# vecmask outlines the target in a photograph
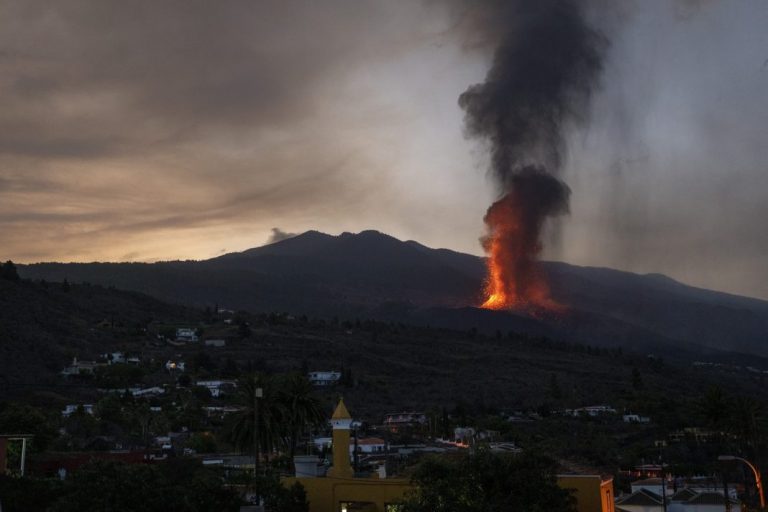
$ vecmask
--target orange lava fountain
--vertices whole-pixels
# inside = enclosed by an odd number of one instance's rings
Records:
[[[513,189],[489,208],[484,219],[488,230],[487,236],[481,241],[487,254],[487,275],[484,292],[487,297],[481,308],[497,310],[507,309],[524,311],[530,313],[545,311],[561,311],[564,307],[551,299],[549,287],[541,267],[538,261],[542,248],[539,237],[544,219],[532,218],[520,197],[521,191]]]

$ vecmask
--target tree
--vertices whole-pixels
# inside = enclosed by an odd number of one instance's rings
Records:
[[[17,269],[14,263],[10,259],[0,266],[0,277],[7,280],[12,281],[19,281],[20,279]]]
[[[32,451],[43,451],[47,446],[56,436],[56,431],[41,410],[31,406],[13,403],[4,404],[0,404],[0,433],[9,433],[30,434],[34,435],[31,445]]]
[[[287,488],[283,486],[277,474],[270,472],[258,479],[257,484],[260,496],[264,498],[265,507],[268,512],[308,512],[309,506],[306,497],[306,491],[301,483],[295,482],[291,487]]]
[[[637,367],[633,367],[632,372],[632,386],[635,391],[640,391],[643,387],[643,382],[642,377]]]
[[[305,376],[295,374],[279,377],[269,377],[259,374],[253,374],[239,381],[236,400],[241,406],[243,410],[232,416],[224,437],[243,452],[253,452],[257,448],[253,437],[258,416],[258,452],[268,455],[278,447],[287,448],[292,458],[301,435],[309,427],[321,424],[325,418],[322,408]],[[262,398],[256,398],[256,391],[260,387],[262,391]],[[258,400],[258,409],[256,414],[256,400]]]
[[[3,512],[19,512],[42,511],[48,510],[58,497],[64,484],[58,480],[37,478],[19,478],[14,476],[0,475],[0,499]]]
[[[554,461],[542,456],[526,453],[518,455],[497,455],[485,450],[481,450],[472,455],[465,454],[455,457],[430,457],[418,466],[412,478],[415,490],[408,494],[402,503],[402,512],[499,512],[513,510],[524,510],[528,512],[575,512],[575,499],[568,491],[557,486]]]
[[[240,374],[240,369],[235,361],[229,357],[227,357],[224,362],[221,372],[223,376],[230,378],[237,378]]]
[[[199,351],[192,357],[191,364],[191,368],[195,373],[200,372],[200,370],[205,370],[209,372],[214,372],[216,369],[216,363],[208,353],[203,351]]]
[[[319,400],[315,396],[312,386],[305,375],[291,374],[282,378],[279,396],[286,422],[286,438],[289,450],[290,460],[293,461],[298,441],[307,428],[321,425],[326,418]]]
[[[259,453],[270,454],[280,441],[281,433],[284,429],[284,411],[278,397],[277,386],[275,379],[261,374],[253,374],[239,380],[238,389],[235,400],[242,408],[240,412],[232,415],[225,431],[225,438],[242,452],[253,453],[257,448]],[[257,396],[257,389],[261,389],[261,397]]]
[[[213,453],[217,451],[217,445],[214,436],[209,432],[200,432],[192,435],[189,441],[189,448],[192,448],[197,453]]]
[[[732,413],[729,419],[731,423],[731,429],[738,437],[741,442],[742,448],[750,457],[757,458],[757,451],[761,443],[764,431],[765,413],[763,404],[759,402],[754,398],[750,396],[740,396],[735,399],[732,408]]]
[[[555,401],[559,401],[562,397],[562,393],[557,377],[555,373],[551,374],[549,384],[547,390],[547,394],[551,399]]]
[[[113,461],[98,461],[87,464],[75,472],[72,478],[66,482],[62,497],[50,508],[55,512],[78,512],[84,510],[102,511],[115,510],[126,512],[160,512],[175,511],[204,512],[212,510],[231,512],[239,510],[240,500],[236,493],[223,487],[219,478],[214,472],[202,466],[199,462],[186,459],[176,459],[163,464],[151,465],[128,465]]]
[[[720,431],[724,430],[727,425],[730,414],[730,401],[719,386],[711,386],[698,402],[697,407],[701,415],[707,423],[712,429]]]
[[[251,337],[252,331],[248,323],[244,320],[238,324],[238,337],[241,339],[245,339]]]

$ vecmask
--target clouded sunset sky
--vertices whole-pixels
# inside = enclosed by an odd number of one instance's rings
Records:
[[[465,139],[458,97],[469,85],[483,81],[493,53],[472,24],[471,2],[428,0],[83,1],[0,0],[0,258],[18,261],[152,261],[160,259],[202,259],[267,243],[275,227],[294,233],[312,229],[333,233],[374,229],[423,243],[482,255],[483,213],[498,194],[487,174],[487,154],[477,141]],[[569,132],[564,179],[572,189],[571,214],[550,227],[545,257],[580,264],[666,274],[690,284],[768,298],[768,4],[763,0],[638,0],[623,2],[589,1],[589,19],[610,41],[600,87],[593,99],[588,123]]]

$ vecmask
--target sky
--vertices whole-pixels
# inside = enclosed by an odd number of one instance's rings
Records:
[[[376,229],[400,238],[481,255],[484,210],[499,195],[488,175],[486,148],[465,137],[458,97],[468,87],[483,80],[493,52],[471,21],[473,3],[456,0],[240,0],[206,1],[0,0],[0,258],[18,261],[147,261],[207,258],[260,245],[271,239],[311,229],[332,233]],[[544,257],[579,264],[667,274],[686,283],[768,299],[768,4],[763,0],[591,0],[587,5],[590,21],[610,40],[603,73],[585,124],[569,129],[563,177],[572,189],[571,214],[548,228]]]

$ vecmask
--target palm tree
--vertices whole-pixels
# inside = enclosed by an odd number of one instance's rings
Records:
[[[734,432],[738,435],[744,449],[750,458],[754,459],[756,457],[762,432],[762,425],[764,418],[763,404],[750,396],[737,397],[734,402],[732,419]]]
[[[314,394],[311,384],[304,375],[294,373],[283,377],[279,393],[279,400],[283,407],[286,422],[285,426],[285,439],[289,452],[291,463],[295,454],[298,441],[307,428],[321,425],[325,420],[326,416],[320,402]]]
[[[232,416],[231,422],[226,432],[228,440],[237,448],[246,452],[258,450],[267,456],[278,448],[288,448],[292,462],[300,435],[309,427],[321,424],[326,417],[318,399],[314,396],[311,385],[304,376],[296,374],[289,375],[279,378],[256,374],[239,380],[237,399],[242,408],[240,412]],[[254,442],[255,418],[258,417],[258,443]],[[258,388],[262,388],[262,397],[256,398],[256,392]],[[258,399],[258,411],[254,410]]]
[[[238,384],[238,391],[236,400],[242,408],[240,412],[234,415],[226,432],[226,437],[234,446],[242,451],[248,452],[254,450],[257,458],[263,452],[267,458],[278,445],[281,438],[285,416],[282,404],[278,401],[277,384],[276,379],[260,374],[253,374],[241,379]],[[260,387],[262,391],[261,397],[257,397],[257,391]],[[253,434],[258,430],[258,443]],[[255,424],[258,417],[258,425]]]

